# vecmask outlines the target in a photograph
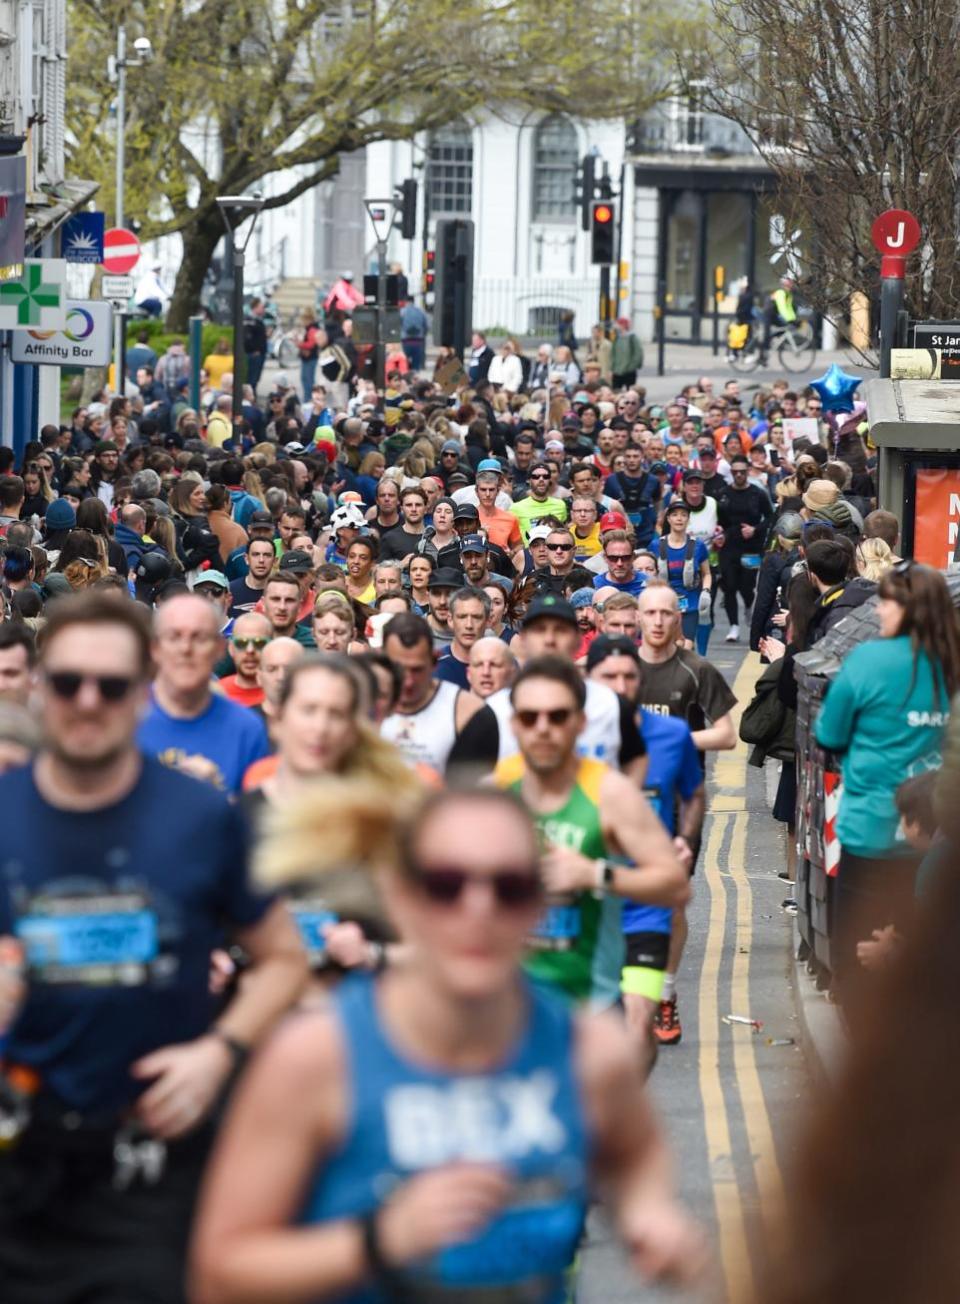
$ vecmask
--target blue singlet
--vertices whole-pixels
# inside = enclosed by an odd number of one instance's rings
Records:
[[[376,1009],[376,984],[368,976],[346,980],[333,1000],[347,1051],[353,1110],[342,1145],[315,1177],[298,1221],[308,1225],[361,1215],[381,1206],[396,1186],[422,1171],[456,1162],[487,1162],[505,1167],[516,1179],[515,1201],[470,1242],[459,1244],[407,1269],[411,1299],[463,1303],[496,1297],[498,1304],[560,1304],[565,1297],[564,1272],[574,1258],[582,1230],[587,1201],[587,1133],[573,1059],[573,1026],[570,1013],[549,994],[529,984],[529,1018],[520,1040],[501,1068],[484,1074],[445,1074],[405,1060],[389,1042]],[[344,1304],[373,1304],[386,1298],[372,1287],[345,1296]]]

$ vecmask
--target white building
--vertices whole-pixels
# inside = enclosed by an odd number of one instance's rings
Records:
[[[418,237],[406,242],[393,232],[388,260],[402,264],[414,293],[420,292],[424,249],[431,247],[438,218],[471,218],[475,224],[473,325],[553,338],[559,311],[574,310],[577,333],[584,336],[598,316],[600,271],[589,262],[589,235],[581,229],[573,193],[582,156],[594,147],[608,167],[614,189],[619,188],[625,135],[622,123],[588,123],[545,113],[505,113],[453,124],[409,142],[380,142],[342,161],[340,175],[280,209],[264,211],[248,252],[248,282],[293,282],[304,297],[311,288],[329,284],[346,268],[359,275],[375,269],[375,236],[362,204],[363,197],[388,198],[402,181],[413,176],[419,183]],[[627,185],[623,218],[624,303],[628,294],[633,190]],[[273,177],[266,193],[277,194],[291,183],[291,176]]]

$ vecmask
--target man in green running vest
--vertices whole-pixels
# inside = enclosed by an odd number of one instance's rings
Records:
[[[576,755],[577,739],[584,727],[585,684],[570,661],[546,655],[528,662],[512,687],[513,727],[521,751],[498,764],[493,781],[517,794],[537,823],[544,850],[543,875],[550,903],[532,938],[528,972],[574,999],[599,1007],[615,1004],[623,951],[620,903],[623,898],[652,905],[679,907],[689,899],[689,879],[654,811],[628,778],[598,761]]]

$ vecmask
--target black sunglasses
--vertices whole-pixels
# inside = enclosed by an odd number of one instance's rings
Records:
[[[130,677],[89,675],[68,671],[52,671],[47,674],[46,679],[54,693],[60,700],[74,700],[85,682],[94,683],[101,698],[104,702],[116,703],[122,701],[130,692],[136,681]]]
[[[573,708],[555,708],[547,711],[525,710],[518,710],[514,713],[516,718],[524,728],[533,728],[543,715],[552,726],[564,726],[575,713]]]
[[[573,550],[574,545],[551,543],[548,542],[546,546],[551,551],[569,552]]]
[[[488,884],[498,905],[512,910],[532,905],[541,896],[541,885],[535,866],[514,870],[501,870],[489,875],[473,874],[455,867],[417,868],[411,875],[423,894],[436,904],[453,905],[460,899],[470,883]]]
[[[242,651],[249,651],[251,650],[262,651],[266,646],[270,640],[266,637],[261,636],[251,637],[233,637],[231,641],[234,647]]]

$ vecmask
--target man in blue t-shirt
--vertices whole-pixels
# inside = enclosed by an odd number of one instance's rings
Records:
[[[655,547],[660,577],[668,582],[677,595],[684,638],[695,643],[700,614],[709,616],[712,579],[707,544],[701,539],[694,539],[687,531],[692,510],[682,498],[672,500],[665,514],[667,532],[660,538]]]
[[[688,866],[693,864],[692,849],[697,844],[705,812],[704,775],[687,721],[639,708],[638,719],[650,756],[643,790],[673,839],[678,853]],[[671,935],[672,910],[626,902],[621,916],[627,950],[621,984],[628,1025],[635,1034],[642,1059],[652,1067],[651,1023],[662,996]],[[636,646],[628,637],[601,635],[590,646],[587,661],[589,678],[605,684],[634,704],[638,700],[641,669]]]
[[[213,692],[211,685],[213,671],[223,647],[213,605],[189,594],[168,600],[157,612],[154,633],[154,654],[157,670],[149,709],[140,726],[137,740],[144,751],[169,766],[211,783],[228,794],[239,794],[247,767],[270,753],[265,725],[258,715]]]
[[[11,1081],[34,1079],[0,1160],[0,1277],[4,1304],[41,1300],[131,1300],[144,1298],[144,1281],[157,1304],[182,1302],[183,1265],[193,1205],[213,1133],[210,1118],[246,1053],[297,999],[306,976],[306,958],[285,907],[253,890],[247,880],[247,831],[242,812],[212,788],[145,757],[136,744],[137,721],[146,704],[151,651],[148,618],[143,608],[103,592],[64,598],[50,608],[41,669],[40,711],[46,743],[33,764],[0,777],[0,802],[7,813],[0,893],[0,942],[21,948],[29,982],[11,990],[9,969],[3,972],[2,1073]],[[210,951],[233,940],[253,962],[228,1008],[209,992]]]
[[[638,597],[645,585],[647,576],[635,570],[634,561],[634,548],[630,537],[625,530],[611,530],[603,536],[603,554],[606,565],[606,573],[597,576],[593,582],[593,587],[597,589],[610,586]]]

